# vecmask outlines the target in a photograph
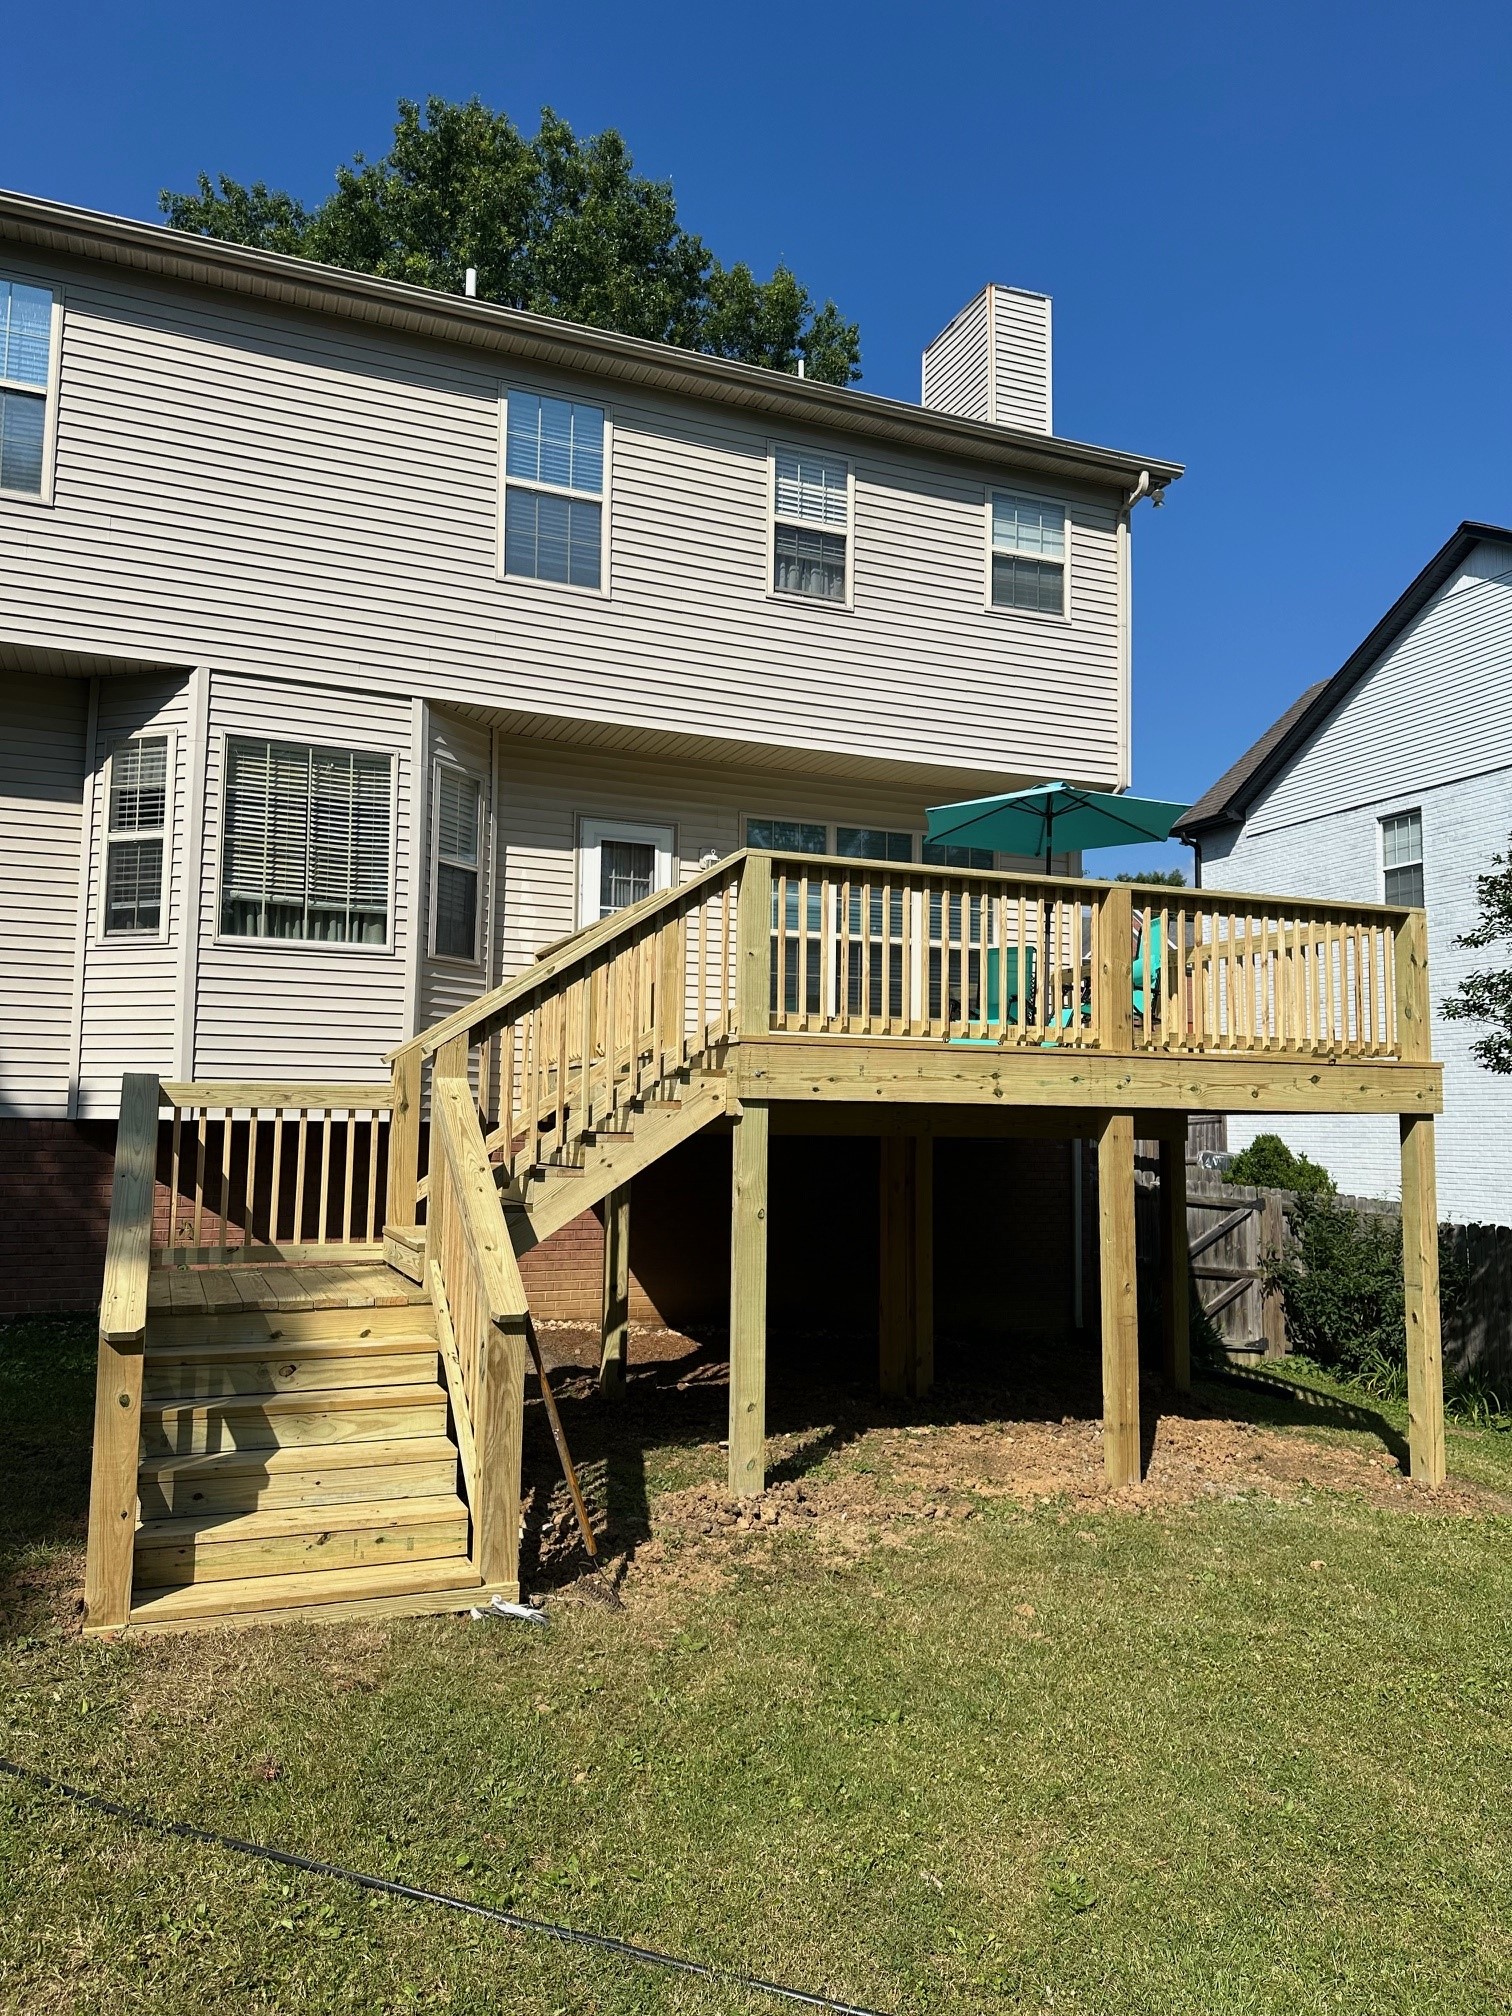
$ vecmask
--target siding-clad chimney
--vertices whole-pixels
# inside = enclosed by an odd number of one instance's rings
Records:
[[[925,350],[923,359],[922,403],[928,407],[970,418],[1047,433],[1052,431],[1051,380],[1051,297],[990,282]]]

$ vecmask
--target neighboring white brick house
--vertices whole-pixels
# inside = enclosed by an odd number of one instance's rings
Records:
[[[1512,1080],[1488,1074],[1471,1056],[1476,1025],[1445,1019],[1436,1009],[1466,973],[1496,955],[1464,951],[1456,942],[1475,920],[1475,883],[1512,834],[1512,529],[1469,523],[1462,525],[1335,676],[1309,690],[1192,809],[1178,830],[1196,849],[1199,880],[1208,888],[1426,902],[1434,1018],[1433,1054],[1445,1064],[1445,1113],[1438,1131],[1438,1199],[1445,1218],[1512,1224]],[[1399,1156],[1395,1122],[1332,1116],[1262,1124],[1233,1115],[1229,1146],[1240,1149],[1261,1131],[1273,1131],[1326,1166],[1346,1192],[1384,1196],[1399,1194]],[[1422,898],[1412,892],[1413,855],[1420,863]]]

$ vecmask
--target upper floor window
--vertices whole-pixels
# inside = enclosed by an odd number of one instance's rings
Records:
[[[163,919],[168,793],[169,743],[167,736],[147,736],[120,744],[111,754],[108,771],[103,927],[104,935],[160,933]]]
[[[992,870],[996,859],[992,850],[957,844],[924,841],[922,849],[922,859],[925,865],[951,869],[969,869]]]
[[[746,821],[746,847],[788,853],[802,853],[822,855],[828,852],[828,827],[823,823],[776,819],[751,818]]]
[[[1380,821],[1382,841],[1383,883],[1384,900],[1389,903],[1420,908],[1424,902],[1423,844],[1421,813],[1414,810],[1384,818]]]
[[[835,851],[839,855],[877,861],[909,862],[912,858],[913,835],[909,832],[842,826],[837,826]]]
[[[990,498],[990,599],[993,606],[1056,616],[1067,614],[1067,513],[1063,506],[1009,493],[993,493]]]
[[[52,337],[54,298],[48,289],[0,278],[0,490],[41,497],[44,491],[53,346]]]
[[[431,923],[432,951],[435,956],[474,963],[479,959],[479,891],[481,875],[482,792],[479,780],[447,764],[436,765],[432,849]]]
[[[504,574],[599,590],[603,577],[603,506],[605,467],[605,414],[602,408],[561,398],[510,390],[506,403],[504,534]]]
[[[849,564],[851,491],[849,466],[843,459],[806,450],[778,447],[773,453],[773,589],[779,593],[844,605],[849,599]]]
[[[227,738],[225,763],[220,922],[222,935],[284,940],[381,945],[387,943],[391,881],[392,759],[386,754],[300,745],[261,739]]]

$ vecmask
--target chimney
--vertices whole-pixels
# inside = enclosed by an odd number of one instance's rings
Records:
[[[1051,391],[1051,297],[990,282],[926,349],[923,355],[922,405],[963,417],[1045,433],[1052,432]]]

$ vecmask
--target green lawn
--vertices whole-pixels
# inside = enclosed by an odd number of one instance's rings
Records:
[[[552,1628],[441,1621],[232,1632],[107,1646],[80,1640],[75,1619],[92,1375],[87,1329],[37,1323],[0,1330],[0,1754],[167,1814],[895,2011],[1467,2013],[1511,2007],[1512,1434],[1451,1430],[1450,1468],[1473,1483],[1433,1511],[1383,1463],[1402,1422],[1319,1378],[1202,1388],[1189,1419],[1214,1465],[1210,1482],[1153,1489],[1111,1507],[1096,1499],[1092,1427],[1050,1388],[959,1383],[910,1417],[795,1381],[773,1394],[782,1517],[775,1530],[732,1530],[717,1519],[721,1392],[711,1370],[656,1380],[614,1423],[571,1381],[563,1408],[595,1494],[637,1549],[615,1614],[548,1556]],[[0,2008],[31,2011],[353,2010],[723,2012],[779,2006],[182,1843],[176,1844],[0,1781]],[[1003,1490],[1024,1450],[1070,1463],[1066,1489]]]

